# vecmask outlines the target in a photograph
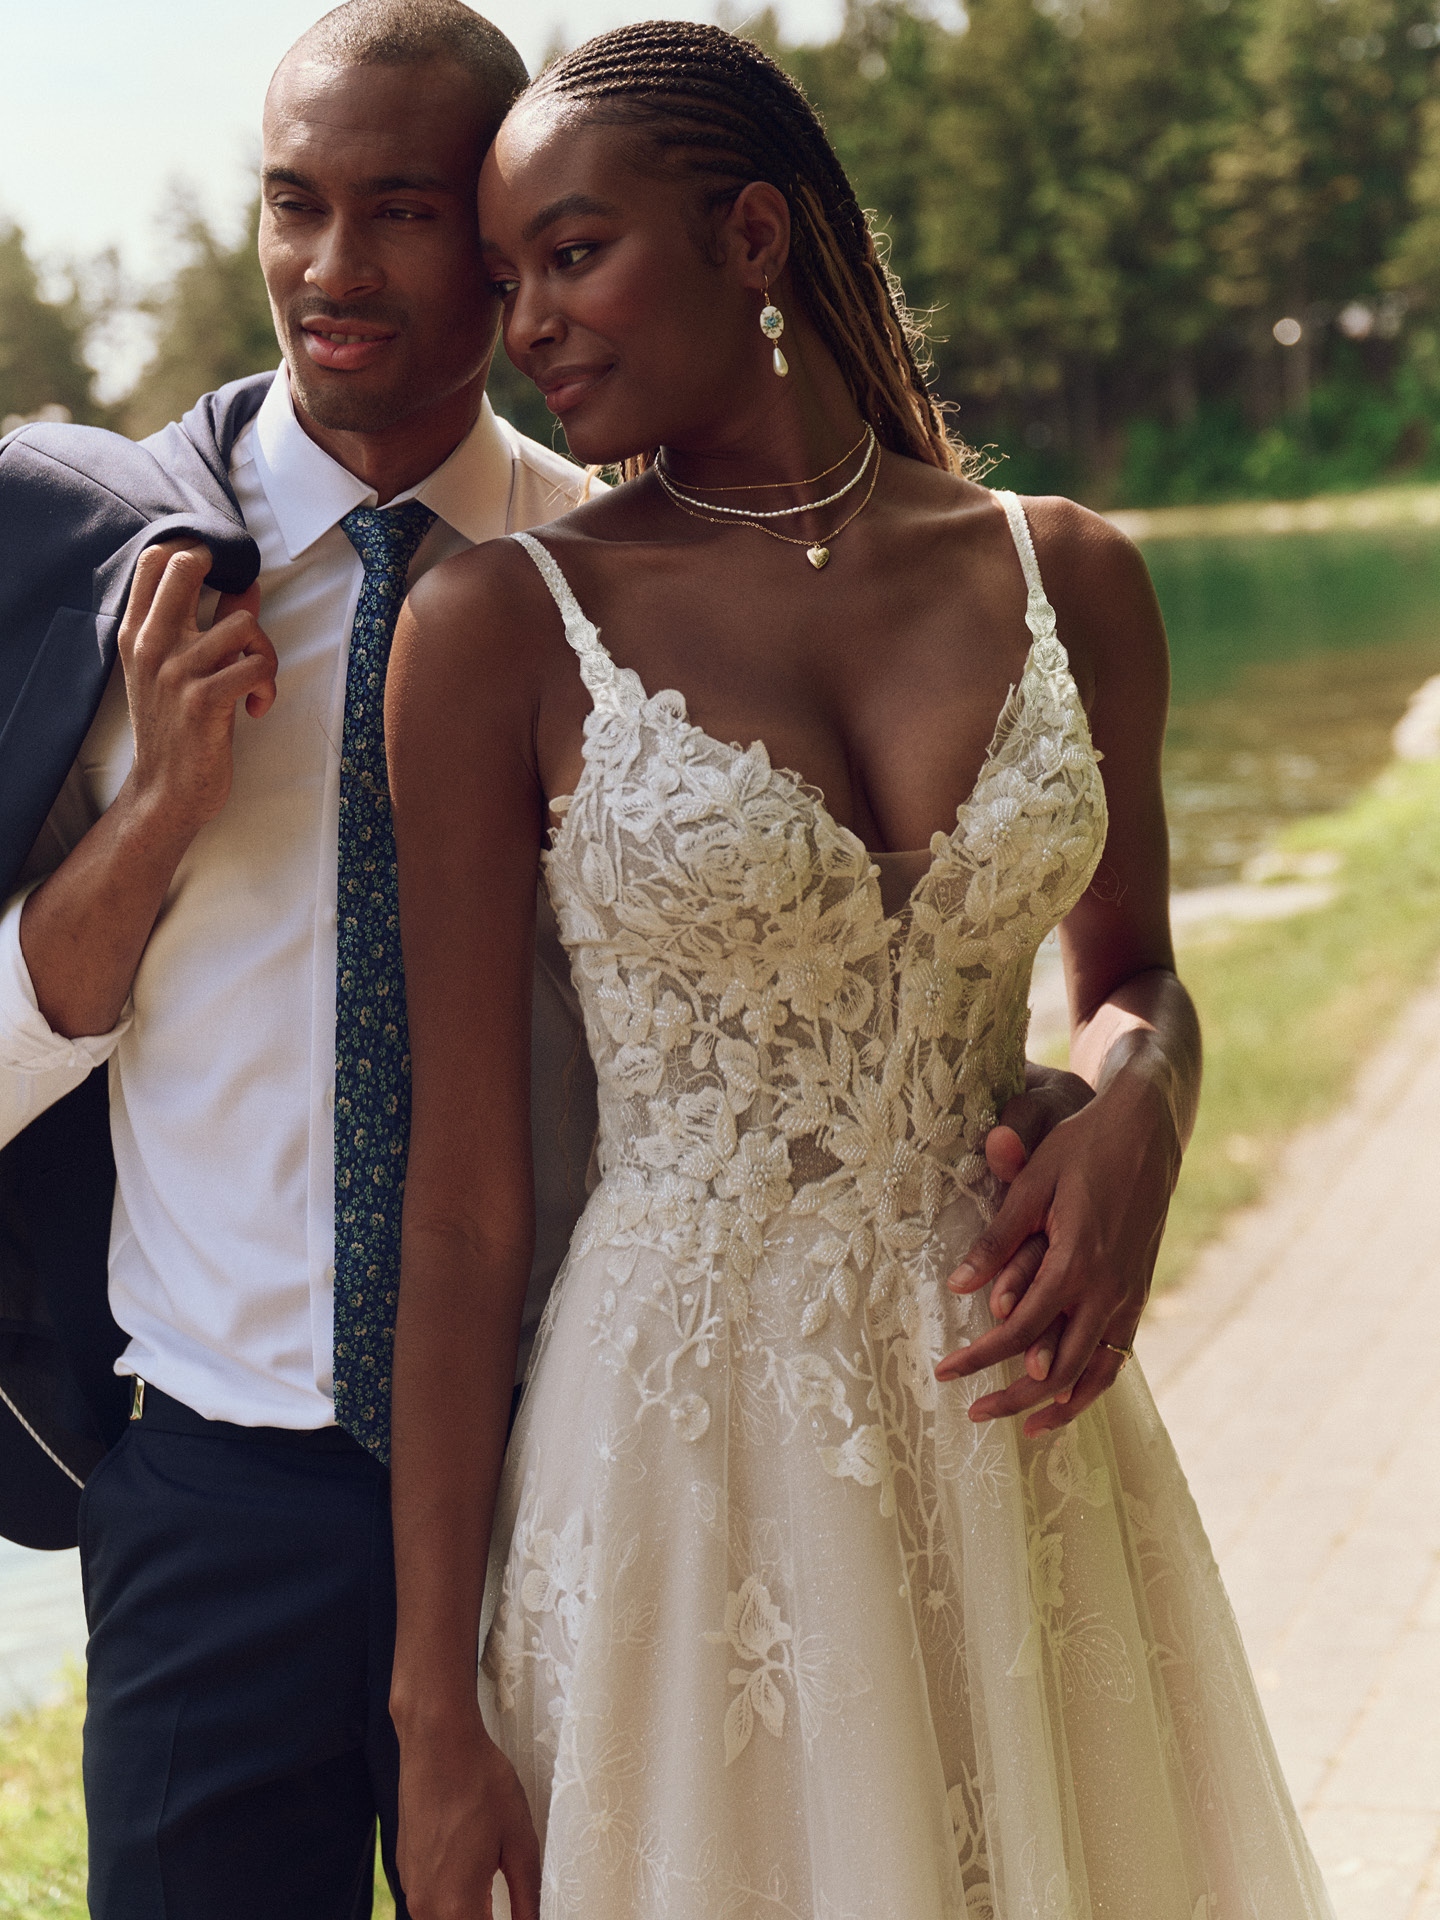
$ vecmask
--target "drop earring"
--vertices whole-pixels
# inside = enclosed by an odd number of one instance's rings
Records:
[[[773,346],[772,365],[777,376],[784,377],[789,373],[788,363],[779,343],[785,325],[784,316],[780,309],[770,303],[768,276],[764,282],[763,298],[765,303],[759,317],[759,323],[762,333]]]

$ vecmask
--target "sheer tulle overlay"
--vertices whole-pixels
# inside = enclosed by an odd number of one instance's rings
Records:
[[[887,919],[872,858],[798,779],[689,725],[683,700],[615,667],[543,545],[520,536],[557,598],[593,701],[582,778],[547,858],[547,879],[581,994],[600,1084],[603,1170],[556,1292],[508,1457],[495,1538],[496,1613],[482,1657],[482,1693],[495,1733],[518,1767],[544,1840],[545,1920],[1308,1920],[1331,1910],[1291,1807],[1204,1532],[1138,1367],[1058,1437],[1031,1444],[1009,1422],[975,1427],[966,1407],[999,1379],[937,1387],[934,1361],[990,1324],[983,1300],[956,1300],[943,1280],[995,1203],[982,1138],[1023,1074],[1027,989],[1036,946],[1085,889],[1105,841],[1104,788],[1018,500],[1002,494],[1029,585],[1030,654],[972,794],[896,916]]]

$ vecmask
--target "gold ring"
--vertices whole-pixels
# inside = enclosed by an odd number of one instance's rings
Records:
[[[1135,1356],[1133,1347],[1120,1346],[1110,1342],[1102,1340],[1098,1344],[1102,1347],[1121,1356],[1121,1371],[1126,1362]]]

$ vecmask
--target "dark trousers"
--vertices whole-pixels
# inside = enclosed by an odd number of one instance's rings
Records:
[[[148,1388],[144,1413],[91,1476],[81,1503],[80,1546],[90,1633],[84,1763],[92,1920],[365,1920],[371,1911],[377,1817],[385,1868],[393,1889],[398,1751],[387,1703],[394,1641],[394,1580],[386,1471],[338,1428],[303,1434],[212,1423]]]

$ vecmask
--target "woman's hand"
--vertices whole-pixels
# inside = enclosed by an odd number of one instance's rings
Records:
[[[513,1767],[485,1730],[478,1705],[458,1718],[407,1736],[402,1731],[397,1861],[411,1920],[493,1920],[492,1890],[497,1871],[505,1876],[513,1920],[540,1920],[540,1848],[524,1792]]]
[[[992,1314],[1001,1323],[969,1346],[946,1356],[935,1370],[941,1382],[968,1377],[1002,1361],[1025,1353],[1025,1373],[1009,1387],[976,1400],[969,1413],[976,1422],[1030,1412],[1024,1430],[1031,1438],[1070,1422],[1114,1383],[1134,1336],[1145,1303],[1182,1151],[1181,1134],[1161,1076],[1117,1063],[1094,1098],[1050,1129],[1015,1178],[996,1216],[948,1283],[956,1293],[970,1293],[990,1284]]]

